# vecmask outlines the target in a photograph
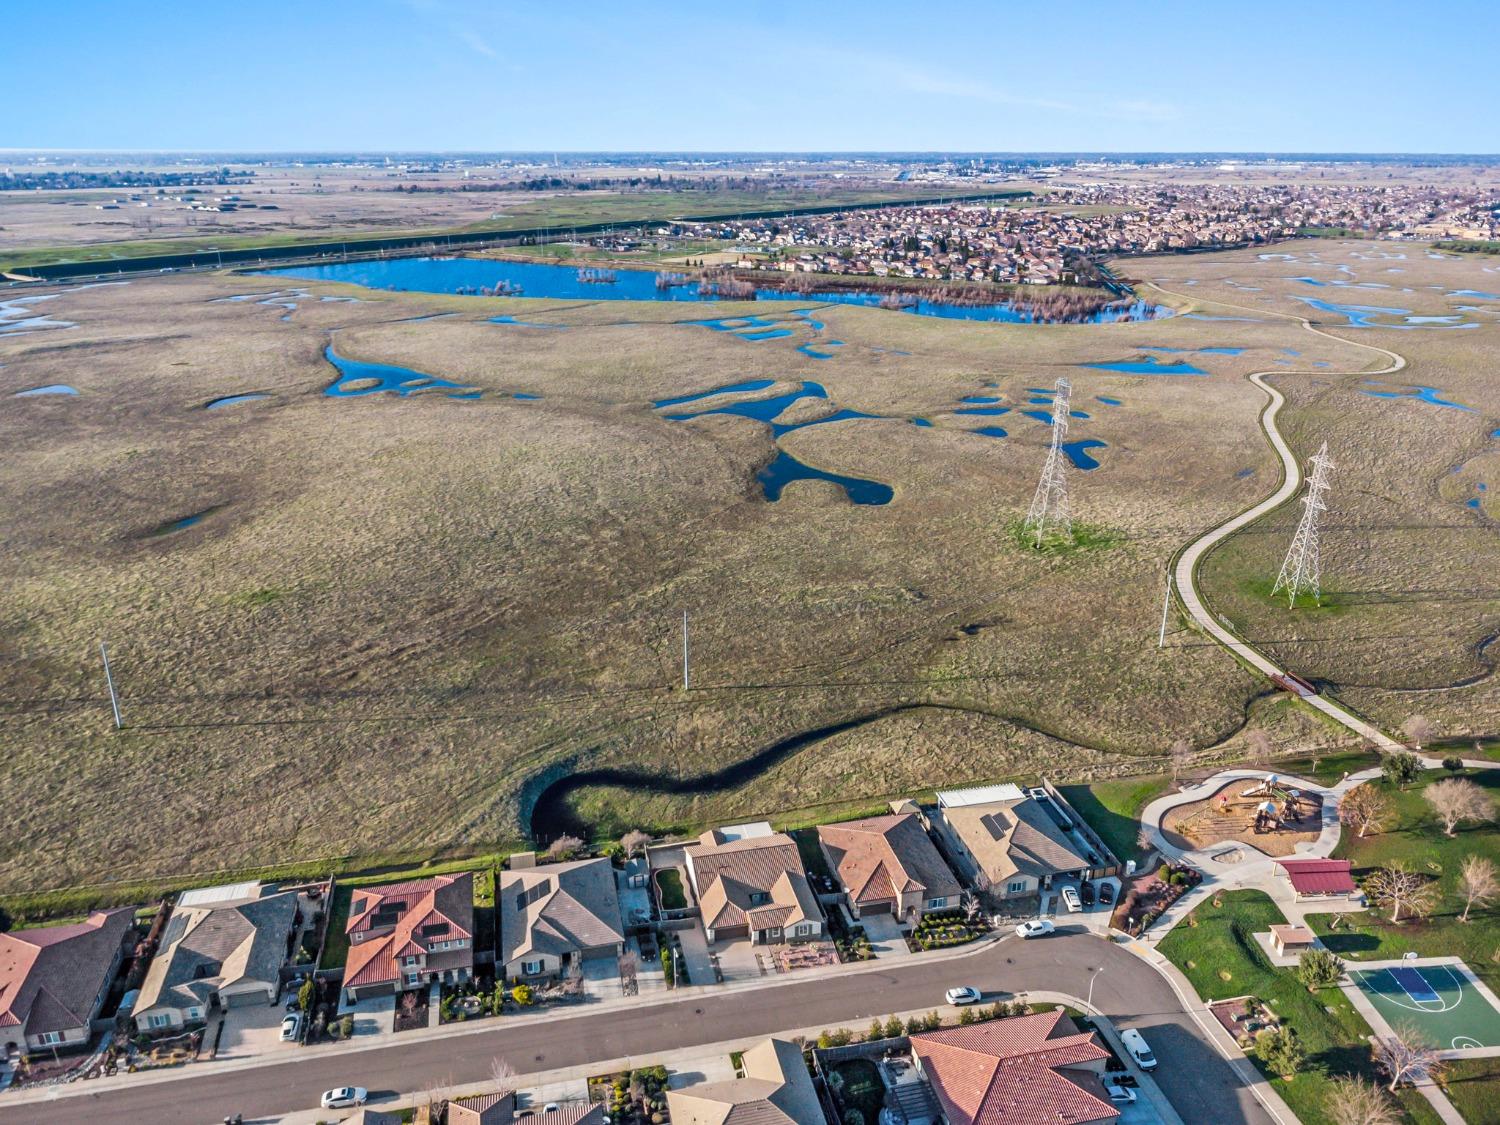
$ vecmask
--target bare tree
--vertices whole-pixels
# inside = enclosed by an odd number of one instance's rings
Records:
[[[1415,1029],[1408,1025],[1394,1027],[1390,1035],[1377,1038],[1374,1051],[1377,1064],[1391,1079],[1389,1088],[1393,1093],[1402,1082],[1416,1083],[1436,1076],[1443,1066],[1436,1050],[1422,1043]]]
[[[565,860],[570,858],[584,847],[584,843],[580,838],[565,834],[556,838],[548,847],[545,853],[546,858],[554,861]]]
[[[641,853],[650,844],[651,838],[648,833],[638,830],[632,830],[624,835],[621,840],[621,845],[626,857],[629,858]]]
[[[1248,759],[1254,766],[1265,766],[1271,759],[1274,748],[1274,743],[1269,734],[1263,730],[1256,729],[1250,732],[1247,737],[1246,742]]]
[[[514,1067],[503,1056],[495,1056],[491,1061],[489,1072],[490,1079],[495,1087],[493,1092],[503,1096],[514,1094],[518,1088],[517,1073]]]
[[[1370,830],[1378,831],[1383,828],[1390,809],[1389,799],[1371,784],[1365,783],[1351,788],[1340,798],[1338,809],[1341,822],[1357,831],[1359,837],[1364,838]]]
[[[1334,1125],[1397,1125],[1398,1119],[1394,1106],[1387,1094],[1374,1084],[1352,1077],[1335,1079],[1325,1107],[1329,1121]]]
[[[1171,745],[1169,753],[1173,783],[1177,783],[1181,771],[1191,764],[1194,751],[1191,743],[1183,739],[1179,739]]]
[[[1465,821],[1487,821],[1495,819],[1495,808],[1487,794],[1473,781],[1456,778],[1448,778],[1428,786],[1424,792],[1424,796],[1442,822],[1445,834],[1450,837],[1454,836],[1458,825]]]
[[[1413,744],[1416,750],[1420,751],[1424,743],[1430,741],[1436,732],[1435,725],[1422,715],[1411,715],[1402,726],[1402,731]]]
[[[1465,906],[1459,922],[1468,922],[1471,909],[1475,906],[1486,906],[1500,896],[1500,879],[1497,875],[1495,863],[1487,857],[1472,854],[1465,857],[1460,866],[1457,887],[1459,894],[1465,899]]]
[[[1404,863],[1396,862],[1378,870],[1366,880],[1365,889],[1375,903],[1391,908],[1391,922],[1400,922],[1403,911],[1415,916],[1423,916],[1432,910],[1437,901],[1437,887],[1434,881],[1408,868]]]

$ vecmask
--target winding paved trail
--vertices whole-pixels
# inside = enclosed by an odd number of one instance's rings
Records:
[[[1177,558],[1170,578],[1184,607],[1203,630],[1246,663],[1268,676],[1285,675],[1285,670],[1225,626],[1205,605],[1197,587],[1197,568],[1207,553],[1227,538],[1288,501],[1300,490],[1303,478],[1300,464],[1278,429],[1275,421],[1286,398],[1264,380],[1269,375],[1389,375],[1400,371],[1407,365],[1404,356],[1374,345],[1345,339],[1315,327],[1307,318],[1183,294],[1152,284],[1150,288],[1192,303],[1204,303],[1297,322],[1308,332],[1348,345],[1376,352],[1387,358],[1388,365],[1375,371],[1307,371],[1285,370],[1253,372],[1248,379],[1267,394],[1269,402],[1259,418],[1263,431],[1282,463],[1282,484],[1267,498],[1216,527],[1188,545]],[[1305,702],[1387,753],[1405,749],[1400,743],[1330,699],[1320,695],[1305,698]]]

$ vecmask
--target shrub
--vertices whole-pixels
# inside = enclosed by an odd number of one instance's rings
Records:
[[[1423,767],[1420,759],[1414,754],[1403,751],[1388,755],[1382,762],[1381,771],[1387,781],[1404,789],[1421,774]]]
[[[524,983],[517,983],[512,990],[512,998],[518,1006],[525,1007],[531,1006],[535,1001],[534,993],[531,987]]]
[[[1445,757],[1442,761],[1443,768],[1454,773],[1461,772],[1464,768],[1464,763],[1462,757],[1453,756]]]
[[[1161,881],[1165,883],[1170,881],[1172,873],[1170,865],[1164,863],[1159,868],[1157,872],[1157,878]]]
[[[1301,953],[1297,969],[1297,977],[1310,991],[1335,985],[1342,979],[1344,964],[1337,956],[1325,949],[1314,948]]]
[[[342,1037],[346,1039],[351,1037],[353,1033],[354,1023],[354,1016],[345,1014],[339,1021],[338,1026]]]
[[[901,1036],[904,1031],[904,1025],[902,1021],[899,1017],[893,1015],[888,1018],[883,1029],[884,1038],[896,1038]]]
[[[316,992],[316,987],[312,979],[308,979],[299,988],[297,996],[297,1002],[300,1010],[305,1013],[312,1007]]]
[[[973,1009],[969,1007],[965,1007],[959,1012],[958,1023],[965,1026],[973,1024],[977,1018]]]

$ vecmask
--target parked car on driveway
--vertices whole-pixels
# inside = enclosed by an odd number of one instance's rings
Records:
[[[945,999],[949,1005],[960,1006],[977,1003],[982,999],[980,991],[970,986],[957,986],[946,990]]]
[[[1079,890],[1082,903],[1086,907],[1090,907],[1094,904],[1095,898],[1094,888],[1090,882],[1085,881],[1080,884]]]
[[[281,1024],[280,1040],[284,1042],[297,1040],[301,1029],[302,1017],[301,1013],[293,1013],[284,1018]]]
[[[1098,896],[1099,902],[1104,905],[1109,905],[1113,903],[1114,899],[1114,884],[1107,882],[1102,882],[1099,887]]]
[[[1130,1028],[1121,1033],[1121,1041],[1137,1065],[1144,1071],[1150,1071],[1155,1069],[1157,1065],[1157,1060],[1140,1031],[1134,1028]]]
[[[1047,919],[1035,919],[1018,924],[1015,928],[1016,935],[1024,939],[1047,936],[1054,933],[1056,929],[1055,923]]]
[[[360,1106],[368,1100],[368,1090],[358,1087],[343,1087],[327,1091],[322,1095],[320,1104],[322,1108],[344,1108]]]
[[[1062,888],[1061,896],[1068,912],[1079,912],[1083,908],[1077,890],[1071,886],[1066,886]]]
[[[1136,1102],[1137,1094],[1135,1090],[1116,1082],[1105,1079],[1104,1084],[1108,1096],[1112,1102],[1126,1104]]]

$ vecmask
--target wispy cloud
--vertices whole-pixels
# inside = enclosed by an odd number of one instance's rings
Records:
[[[896,84],[908,92],[958,98],[992,104],[1076,112],[1077,107],[1065,102],[1013,92],[983,81],[946,76],[923,71],[907,69],[895,71]]]
[[[477,53],[490,58],[499,58],[498,54],[485,40],[480,34],[471,29],[461,28],[457,30],[458,37]]]

